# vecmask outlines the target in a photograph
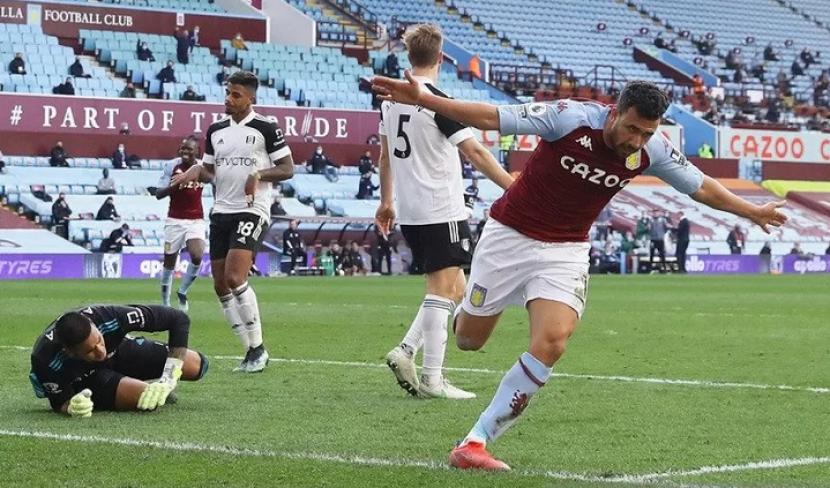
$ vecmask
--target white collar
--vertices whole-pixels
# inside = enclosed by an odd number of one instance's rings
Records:
[[[252,110],[249,114],[248,116],[247,116],[239,122],[235,122],[232,116],[229,116],[230,124],[233,126],[237,125],[242,126],[240,125],[245,125],[252,120],[257,115],[255,111]]]

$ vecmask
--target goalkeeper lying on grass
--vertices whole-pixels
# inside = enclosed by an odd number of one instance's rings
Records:
[[[194,381],[202,378],[208,369],[208,360],[202,353],[187,349],[190,321],[186,314],[173,308],[154,305],[93,305],[82,309],[65,313],[48,326],[35,343],[31,357],[32,367],[30,379],[38,398],[48,398],[53,410],[75,417],[89,417],[93,410],[153,410],[172,400],[171,394],[176,387],[178,380]],[[169,331],[169,339],[167,344],[139,337],[135,338],[126,334],[133,332],[156,332]]]

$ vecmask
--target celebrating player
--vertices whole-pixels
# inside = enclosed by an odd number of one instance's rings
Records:
[[[655,135],[668,102],[664,93],[650,82],[631,81],[621,93],[616,107],[571,100],[498,107],[487,104],[452,100],[422,91],[419,81],[407,72],[405,81],[376,77],[372,87],[384,99],[419,106],[483,130],[499,130],[503,134],[536,134],[542,139],[519,178],[493,206],[477,248],[462,307],[455,312],[456,344],[463,350],[478,350],[484,345],[508,304],[523,304],[528,311],[531,334],[529,348],[503,378],[492,400],[464,440],[450,453],[450,464],[458,468],[509,469],[508,465],[490,456],[485,445],[506,431],[525,409],[533,395],[549,380],[554,363],[561,357],[584,309],[588,282],[588,232],[593,221],[611,198],[639,174],[653,174],[700,203],[750,219],[768,233],[768,226],[782,226],[788,218],[777,209],[785,202],[772,202],[759,207],[735,195],[691,164],[663,135]]]
[[[402,342],[386,355],[386,360],[400,386],[412,395],[456,399],[476,398],[474,394],[451,385],[442,375],[447,338],[447,318],[463,295],[465,279],[461,266],[470,264],[472,239],[467,221],[468,213],[464,201],[459,149],[473,162],[474,166],[500,186],[506,189],[514,179],[501,168],[490,152],[478,143],[468,128],[440,114],[409,105],[384,102],[381,108],[380,138],[381,142],[380,170],[381,203],[376,213],[376,222],[384,235],[388,235],[397,217],[404,236],[413,253],[413,261],[426,272],[426,294],[419,310]],[[411,27],[404,38],[416,79],[422,83],[421,89],[442,98],[448,97],[435,86],[442,60],[442,33],[436,25],[424,24]],[[423,344],[423,373],[419,382],[414,363],[414,355]],[[393,198],[397,197],[397,213],[394,207]]]
[[[185,313],[168,307],[153,305],[96,305],[63,314],[50,324],[37,340],[32,351],[30,379],[38,398],[48,398],[54,411],[76,417],[89,417],[93,410],[152,410],[164,405],[179,380],[194,381],[201,379],[208,370],[208,360],[202,353],[187,349],[190,321]],[[168,344],[144,338],[134,338],[126,334],[133,332],[154,332],[169,331]]]
[[[166,306],[170,305],[170,293],[174,270],[180,250],[186,247],[191,258],[177,293],[180,310],[187,312],[189,307],[187,297],[188,290],[198,276],[205,245],[205,226],[203,218],[202,197],[203,183],[195,180],[179,186],[169,185],[172,176],[185,172],[196,163],[198,148],[197,140],[193,137],[183,139],[178,151],[178,157],[170,161],[165,165],[159,186],[155,193],[157,200],[170,196],[168,215],[164,229],[164,251],[163,270],[161,276],[161,286],[162,304]]]
[[[210,253],[215,292],[219,298],[226,320],[246,350],[245,357],[235,371],[260,372],[266,367],[269,357],[263,342],[261,321],[256,294],[247,281],[247,276],[270,219],[271,189],[272,183],[291,178],[293,174],[293,160],[281,130],[275,123],[252,110],[259,80],[252,72],[238,71],[227,79],[225,106],[227,117],[210,125],[207,132],[203,162],[172,178],[171,185],[181,185],[196,180],[213,182],[215,189],[215,200],[210,219]]]

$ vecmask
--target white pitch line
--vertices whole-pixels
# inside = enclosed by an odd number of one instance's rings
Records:
[[[816,387],[733,382],[721,382],[717,381],[640,377],[613,375],[577,374],[554,372],[553,377],[619,382],[701,387],[706,388],[771,390],[801,392],[824,394],[830,393],[830,387]],[[355,367],[385,369],[386,365],[378,363],[313,359],[273,358],[269,359],[275,362],[318,365]],[[444,367],[445,370],[458,372],[483,374],[504,375],[507,371],[477,368]],[[31,347],[12,345],[0,345],[0,349],[9,349],[23,351],[30,351]],[[219,360],[229,360],[242,361],[242,356],[228,356],[221,355],[212,357]]]
[[[123,438],[117,438],[92,435],[60,434],[50,432],[0,429],[0,436],[74,442],[117,445],[135,447],[145,447],[183,452],[194,452],[245,457],[268,457],[363,466],[382,467],[417,468],[435,471],[452,469],[445,463],[432,460],[411,460],[319,452],[293,451],[279,451],[243,448],[195,443],[184,443]],[[765,469],[777,469],[830,463],[830,457],[807,457],[792,459],[776,459],[735,465],[709,466],[683,471],[672,471],[643,474],[622,474],[608,477],[559,471],[537,470],[532,469],[513,471],[516,475],[597,483],[650,485],[673,478]]]
[[[823,394],[830,393],[830,388],[824,387],[806,387],[786,385],[778,385],[732,382],[728,382],[640,377],[612,375],[575,374],[554,372],[553,377],[636,383],[644,383],[683,386],[691,386],[715,388],[755,389],[766,390],[799,391]],[[356,362],[312,359],[270,358],[274,362],[320,365],[357,367],[385,369],[387,366],[381,363]],[[448,371],[471,373],[504,375],[507,371],[477,368],[444,367]],[[220,356],[213,356],[213,359],[242,361],[242,356]]]

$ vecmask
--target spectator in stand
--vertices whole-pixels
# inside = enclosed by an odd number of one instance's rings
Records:
[[[678,222],[676,230],[676,248],[675,255],[677,262],[679,273],[686,273],[685,263],[686,261],[686,253],[689,245],[690,231],[690,223],[683,212],[681,211],[678,216]]]
[[[243,38],[241,33],[237,33],[231,41],[231,46],[236,49],[239,50],[246,50],[248,49]]]
[[[479,196],[479,190],[477,179],[474,175],[471,179],[471,184],[465,188],[463,196],[465,204],[471,211],[474,207],[476,202],[480,202],[482,200]]]
[[[92,78],[90,74],[85,74],[83,65],[82,65],[79,57],[75,57],[75,61],[69,68],[69,74],[74,77]]]
[[[175,74],[174,63],[172,60],[168,60],[166,67],[162,68],[157,75],[156,78],[163,83],[173,83],[177,82]]]
[[[75,95],[75,91],[72,77],[67,77],[64,83],[62,83],[56,86],[52,89],[53,94],[64,95]]]
[[[692,78],[693,95],[700,97],[705,96],[706,91],[703,78],[699,73],[695,73]]]
[[[793,246],[791,249],[789,254],[794,255],[801,257],[805,256],[806,253],[801,249],[800,244],[799,242],[794,242]]]
[[[776,124],[780,122],[781,115],[780,110],[780,103],[777,97],[768,99],[767,113],[766,111],[765,120],[768,122]]]
[[[146,61],[155,62],[156,60],[152,52],[149,48],[147,43],[145,42],[138,41],[137,46],[137,56],[138,60],[142,61]]]
[[[120,136],[121,135],[130,135],[131,133],[129,126],[127,122],[123,122],[119,131]]]
[[[118,253],[122,252],[122,248],[125,246],[134,246],[129,231],[130,229],[128,224],[124,223],[119,227],[112,231],[108,238],[104,239],[101,244],[100,252],[113,252]]]
[[[766,61],[779,61],[780,57],[778,53],[774,48],[771,42],[765,47],[763,54],[763,59]]]
[[[125,169],[127,166],[127,162],[128,156],[127,156],[124,144],[123,143],[118,145],[117,149],[113,153],[111,157],[112,161],[113,168],[118,169]]]
[[[66,238],[68,235],[68,222],[72,213],[72,211],[65,199],[65,193],[61,192],[57,200],[52,204],[52,217],[53,221],[59,228],[59,234]]]
[[[665,40],[662,36],[662,32],[658,32],[656,36],[655,37],[653,42],[656,47],[660,49],[665,49],[667,48],[667,44]]]
[[[318,145],[313,155],[306,163],[306,168],[313,174],[324,174],[328,180],[333,182],[338,180],[337,168],[340,166],[331,161],[324,153],[322,146]]]
[[[99,209],[96,215],[96,220],[116,220],[120,219],[120,215],[117,212],[114,205],[114,199],[110,195],[105,201]]]
[[[68,167],[69,165],[67,161],[68,155],[63,146],[62,141],[57,141],[56,145],[51,149],[50,154],[50,166],[55,167]]]
[[[804,70],[799,63],[797,58],[792,61],[791,70],[792,77],[795,77],[805,75]]]
[[[192,52],[194,48],[200,46],[200,28],[197,24],[190,33],[188,37],[188,43],[190,52]]]
[[[387,77],[398,78],[400,77],[399,61],[397,55],[393,52],[390,51],[386,58],[384,65],[384,73]]]
[[[373,185],[371,178],[372,173],[366,173],[360,176],[358,191],[356,195],[356,199],[362,200],[367,199],[373,199],[374,197],[373,192],[379,189],[381,187],[378,185]]]
[[[799,57],[804,64],[805,69],[808,69],[811,64],[816,64],[817,62],[814,56],[810,50],[806,47],[801,50]]]
[[[830,244],[829,244],[825,252],[825,255],[830,255]]]
[[[726,241],[730,249],[730,254],[742,254],[742,251],[745,245],[745,237],[739,225],[737,223],[729,233]]]
[[[225,85],[226,81],[230,75],[229,72],[229,68],[226,66],[222,66],[221,71],[216,75],[216,79],[219,85]]]
[[[119,97],[124,98],[136,98],[136,91],[134,85],[129,81],[122,90],[119,95]]]
[[[181,100],[186,101],[204,101],[205,99],[204,95],[199,94],[194,90],[192,85],[188,85],[186,90],[182,93]]]
[[[772,252],[771,249],[771,245],[769,241],[766,241],[761,249],[759,253],[761,264],[761,272],[766,273],[770,273],[771,256]]]
[[[304,245],[301,236],[298,231],[298,220],[292,220],[289,224],[289,228],[284,231],[283,236],[283,255],[290,257],[291,261],[290,274],[294,274],[294,270],[298,263],[304,263],[303,257],[305,256]]]
[[[184,31],[177,33],[175,37],[177,45],[176,50],[178,63],[185,65],[189,63],[189,53],[190,47],[189,42],[189,34],[188,30],[184,30]]]
[[[0,173],[4,173],[5,171],[5,166],[6,164],[4,160],[4,156],[1,150],[0,152]]]
[[[738,69],[743,64],[741,60],[738,48],[736,48],[729,51],[726,56],[725,61],[725,65],[727,69],[734,70]]]
[[[25,62],[23,58],[23,53],[17,52],[13,60],[8,64],[8,70],[10,74],[18,74],[23,75],[27,74],[26,69]]]
[[[97,194],[102,195],[110,195],[116,193],[115,187],[115,183],[114,179],[110,176],[108,168],[103,168],[102,173],[102,178],[100,178],[97,184]]]
[[[374,165],[371,155],[371,151],[367,150],[364,155],[360,157],[358,169],[361,175],[368,173],[378,173]]]

